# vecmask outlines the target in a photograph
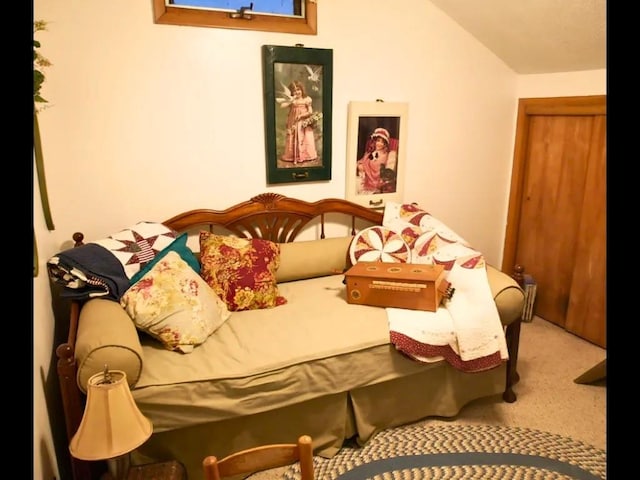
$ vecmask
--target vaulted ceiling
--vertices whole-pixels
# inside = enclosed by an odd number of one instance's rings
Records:
[[[511,69],[520,74],[552,73],[602,69],[606,68],[606,0],[429,0],[449,16],[506,63]]]

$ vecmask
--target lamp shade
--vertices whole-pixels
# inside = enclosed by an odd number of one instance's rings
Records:
[[[151,422],[139,410],[131,394],[124,371],[116,370],[105,370],[105,372],[96,374],[89,378],[85,411],[78,430],[72,439],[69,446],[70,453],[76,458],[90,461],[110,459],[130,452],[145,442],[151,435],[153,428]]]

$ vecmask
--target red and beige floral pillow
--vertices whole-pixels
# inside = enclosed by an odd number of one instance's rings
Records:
[[[279,294],[275,275],[280,263],[280,247],[276,243],[260,239],[245,239],[233,236],[219,235],[203,231],[199,234],[201,273],[196,272],[191,256],[187,256],[186,237],[182,235],[145,269],[140,272],[141,276],[121,297],[120,303],[132,319],[138,329],[147,333],[162,343],[167,349],[189,353],[198,345],[202,343],[228,319],[233,311],[270,308],[286,303],[286,299]]]
[[[226,305],[209,286],[177,252],[171,250],[157,262],[152,267],[143,277],[127,290],[119,302],[132,319],[138,329],[147,333],[162,343],[168,349],[190,354],[197,345],[202,343],[226,321],[231,314]]]
[[[287,303],[286,299],[278,293],[276,278],[276,272],[280,263],[280,250],[278,244],[267,240],[259,239],[248,239],[202,231],[199,238],[200,248],[201,276],[214,291],[226,304],[230,311],[235,311],[270,308]]]

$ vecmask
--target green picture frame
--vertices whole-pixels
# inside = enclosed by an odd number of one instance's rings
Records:
[[[266,163],[267,184],[296,183],[314,181],[331,180],[332,108],[333,51],[329,49],[308,48],[298,45],[291,47],[286,46],[262,45]]]

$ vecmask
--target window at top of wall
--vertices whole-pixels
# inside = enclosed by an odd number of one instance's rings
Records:
[[[244,7],[250,9],[253,13],[292,15],[301,16],[301,0],[258,0],[251,2],[244,0],[169,0],[168,3],[173,5],[209,8],[211,9],[228,10],[235,12],[239,11]]]
[[[153,0],[154,17],[155,23],[179,25],[278,32],[317,35],[317,0],[263,0],[245,1],[223,0]]]

